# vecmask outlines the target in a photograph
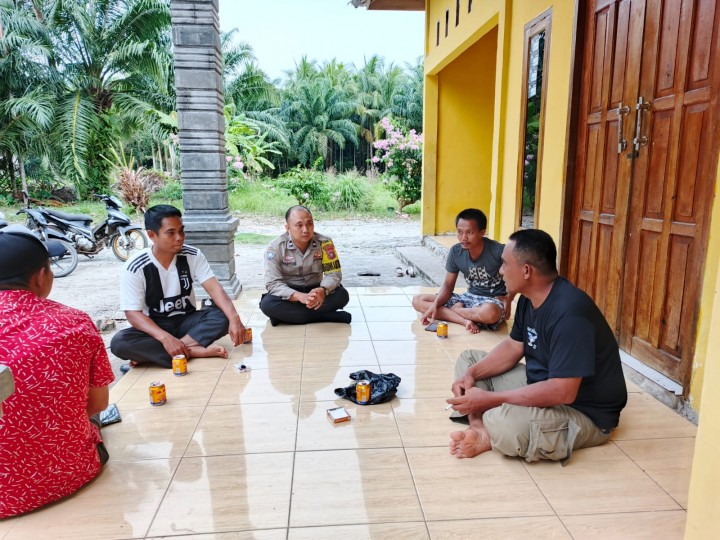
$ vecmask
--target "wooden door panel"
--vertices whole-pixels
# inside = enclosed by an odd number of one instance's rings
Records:
[[[714,55],[714,50],[712,46],[713,29],[715,5],[715,0],[697,0],[697,14],[694,34],[692,37],[692,50],[690,55],[691,59],[689,72],[688,89],[693,89],[701,87],[707,87],[711,85],[710,77],[712,73],[711,66],[712,59]]]
[[[668,174],[668,154],[670,146],[670,136],[672,132],[673,110],[654,112],[652,119],[652,123],[649,130],[650,139],[652,143],[648,150],[647,173],[644,169],[645,162],[640,162],[635,170],[635,174],[647,175],[647,188],[643,211],[643,217],[655,219],[662,219],[664,211],[664,188]]]
[[[660,344],[662,350],[678,358],[682,356],[683,349],[681,339],[682,331],[688,326],[687,321],[683,316],[684,307],[687,303],[683,300],[688,290],[688,269],[690,265],[690,256],[694,242],[690,237],[675,236],[671,238],[668,271],[667,293],[660,326],[662,333]]]
[[[609,63],[604,60],[608,57],[608,49],[611,45],[608,35],[610,24],[609,18],[613,10],[608,10],[599,14],[596,19],[594,35],[595,39],[592,51],[592,69],[590,72],[590,78],[587,82],[590,93],[590,99],[589,106],[587,110],[588,113],[598,113],[602,112],[604,103],[603,96],[603,90],[607,87],[604,83],[606,68]]]
[[[615,41],[611,87],[610,98],[610,105],[616,107],[620,102],[625,100],[625,69],[627,65],[628,46],[630,18],[630,2],[621,2],[617,8],[617,21],[615,27]]]
[[[676,75],[679,71],[675,63],[682,60],[677,53],[679,39],[682,7],[682,2],[675,0],[655,4],[662,6],[658,47],[658,53],[656,61],[656,84],[655,97],[662,97],[666,95],[675,93],[677,84]]]
[[[696,223],[698,212],[703,205],[703,201],[697,199],[704,191],[698,184],[706,180],[699,177],[699,173],[705,167],[701,167],[701,162],[703,151],[708,152],[712,149],[707,147],[709,142],[703,139],[703,135],[710,133],[709,103],[702,103],[685,108],[681,136],[681,151],[678,169],[678,181],[675,195],[676,201],[673,217],[673,221]]]
[[[599,209],[602,214],[615,214],[617,189],[618,171],[619,162],[622,157],[617,151],[618,141],[617,126],[619,121],[615,120],[606,122],[606,141],[604,147],[605,157],[601,180],[596,183],[600,186],[601,192],[600,205]]]
[[[587,126],[587,145],[585,167],[584,184],[582,192],[582,198],[580,206],[582,210],[592,212],[594,205],[594,194],[596,183],[596,175],[598,162],[596,157],[599,151],[600,146],[601,124],[592,124]],[[588,217],[591,221],[593,217],[591,213]]]
[[[656,271],[657,267],[654,263],[658,257],[660,238],[658,234],[649,231],[645,231],[641,234],[640,245],[640,252],[642,260],[651,261],[651,264],[643,265],[638,276],[638,290],[635,299],[635,335],[640,338],[650,342],[651,337],[652,315],[652,304],[653,292],[656,281]]]
[[[593,224],[592,219],[580,219],[576,232],[578,247],[578,258],[581,260],[590,260],[590,255],[592,243]],[[594,273],[586,266],[580,267],[579,264],[575,279],[576,285],[585,291],[594,289]]]
[[[687,387],[691,367],[708,230],[707,220],[714,187],[714,172],[717,162],[718,142],[714,136],[717,102],[713,103],[713,96],[719,91],[717,68],[719,7],[717,0],[647,0],[643,54],[639,94],[652,105],[643,118],[643,133],[648,139],[648,146],[641,147],[634,161],[629,223],[620,342],[631,353]]]
[[[619,303],[622,285],[623,250],[626,236],[630,166],[625,156],[625,149],[618,149],[619,110],[637,95],[644,0],[605,0],[591,2],[586,21],[586,42],[592,46],[585,49],[580,107],[581,115],[576,158],[577,163],[573,207],[573,223],[568,254],[568,277],[593,298],[605,315],[612,328],[619,331]],[[632,132],[628,112],[623,111],[623,139],[627,140]]]

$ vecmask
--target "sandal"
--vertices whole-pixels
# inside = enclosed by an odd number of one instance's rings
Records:
[[[404,273],[403,269],[400,267],[396,267],[395,272],[396,276],[399,277],[403,277]]]
[[[411,266],[409,267],[408,267],[406,271],[408,276],[412,277],[416,277],[416,273],[415,269]]]

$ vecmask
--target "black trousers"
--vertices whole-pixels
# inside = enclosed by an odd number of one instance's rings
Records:
[[[223,312],[216,305],[202,310],[193,312],[188,315],[153,319],[158,326],[178,339],[188,335],[205,348],[228,333],[229,321]],[[120,358],[134,361],[138,363],[153,363],[166,368],[172,368],[172,359],[160,342],[146,333],[134,328],[129,328],[116,333],[111,342],[111,350],[114,355]]]
[[[260,309],[267,316],[287,324],[305,324],[317,322],[327,322],[329,313],[335,312],[346,306],[349,301],[349,294],[343,286],[338,286],[333,292],[326,297],[321,307],[317,310],[308,308],[305,304],[285,300],[278,296],[267,293],[263,294],[260,303]],[[319,285],[300,287],[292,287],[299,292],[308,293]]]

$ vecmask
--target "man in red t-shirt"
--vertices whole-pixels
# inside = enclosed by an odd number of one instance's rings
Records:
[[[107,458],[97,425],[90,418],[107,408],[109,396],[108,385],[114,380],[103,341],[91,320],[85,313],[47,299],[53,282],[47,250],[43,244],[24,227],[12,226],[0,230],[0,363],[9,366],[15,378],[15,391],[3,404],[3,415],[0,419],[0,518],[22,514],[75,492],[97,475]]]

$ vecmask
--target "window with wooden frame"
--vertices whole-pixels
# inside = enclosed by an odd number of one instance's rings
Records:
[[[523,72],[523,86],[521,104],[516,215],[516,226],[526,228],[537,227],[539,207],[546,92],[548,76],[552,7],[534,19],[525,26],[524,37]]]

